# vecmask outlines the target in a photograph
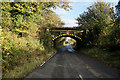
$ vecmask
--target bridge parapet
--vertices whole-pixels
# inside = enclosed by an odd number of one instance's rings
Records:
[[[47,31],[50,31],[52,35],[52,37],[54,37],[62,34],[66,34],[70,35],[68,34],[78,35],[82,35],[83,30],[79,29],[79,27],[51,27],[53,28],[48,28],[49,30]]]

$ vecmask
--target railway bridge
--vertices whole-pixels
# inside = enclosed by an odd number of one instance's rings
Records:
[[[81,37],[84,32],[87,32],[84,30],[82,30],[78,27],[50,27],[52,28],[47,28],[47,32],[48,31],[51,33],[54,46],[55,47],[56,46],[55,41],[60,38],[63,37],[70,37],[76,40],[76,48],[80,47],[80,46],[82,39]]]

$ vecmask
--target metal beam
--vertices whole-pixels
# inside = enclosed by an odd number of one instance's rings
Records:
[[[71,32],[83,32],[83,30],[79,31],[73,30],[49,30],[52,32],[68,32],[66,31]]]

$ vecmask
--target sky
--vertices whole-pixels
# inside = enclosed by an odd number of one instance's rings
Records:
[[[79,17],[79,15],[83,13],[85,11],[87,11],[87,7],[91,6],[95,1],[96,0],[73,0],[75,1],[71,0],[69,1],[71,1],[70,5],[72,6],[72,9],[68,11],[63,10],[65,9],[58,8],[55,10],[53,11],[57,14],[58,14],[62,21],[66,22],[65,23],[64,27],[70,27],[79,26],[75,23],[78,21],[74,20],[78,17]],[[117,4],[119,0],[105,0],[105,2],[110,2],[111,3],[111,7],[114,7],[116,4],[117,6]]]

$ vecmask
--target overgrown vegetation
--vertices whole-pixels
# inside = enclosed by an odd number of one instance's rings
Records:
[[[52,11],[52,8],[55,9],[58,7],[62,8],[66,10],[69,10],[70,7],[68,2],[2,2],[1,5],[2,5],[1,9],[2,15],[1,17],[2,21],[2,59],[3,63],[2,67],[3,73],[3,78],[21,78],[26,74],[36,67],[38,65],[41,63],[54,53],[55,50],[51,47],[52,45],[51,34],[44,28],[49,27],[53,27],[61,26],[61,28],[64,24],[59,17],[59,16]]]
[[[120,59],[120,51],[119,50],[112,52],[105,51],[101,49],[94,47],[96,48],[82,48],[80,49],[80,53],[82,53],[86,55],[87,56],[92,57],[90,58],[95,58],[95,60],[97,60],[111,67],[118,69],[120,69],[120,63],[119,65]]]
[[[57,50],[58,49],[64,46],[64,44],[66,37],[63,37],[59,38],[53,41],[56,41],[54,42],[54,46]]]
[[[105,62],[110,64],[111,62],[111,65],[116,67],[119,68],[120,68],[120,66],[118,62],[120,62],[120,8],[120,1],[119,1],[117,6],[116,7],[117,11],[115,15],[114,9],[110,7],[110,3],[100,2],[96,2],[91,6],[87,8],[88,10],[89,11],[85,12],[79,16],[76,20],[78,21],[79,28],[85,30],[83,34],[82,35],[81,47],[88,48],[90,48],[87,52],[88,55],[98,58],[102,61],[106,61]],[[92,48],[94,49],[91,49]]]
[[[68,40],[68,41],[73,48],[76,48],[76,44],[77,44],[75,39],[71,38]]]

